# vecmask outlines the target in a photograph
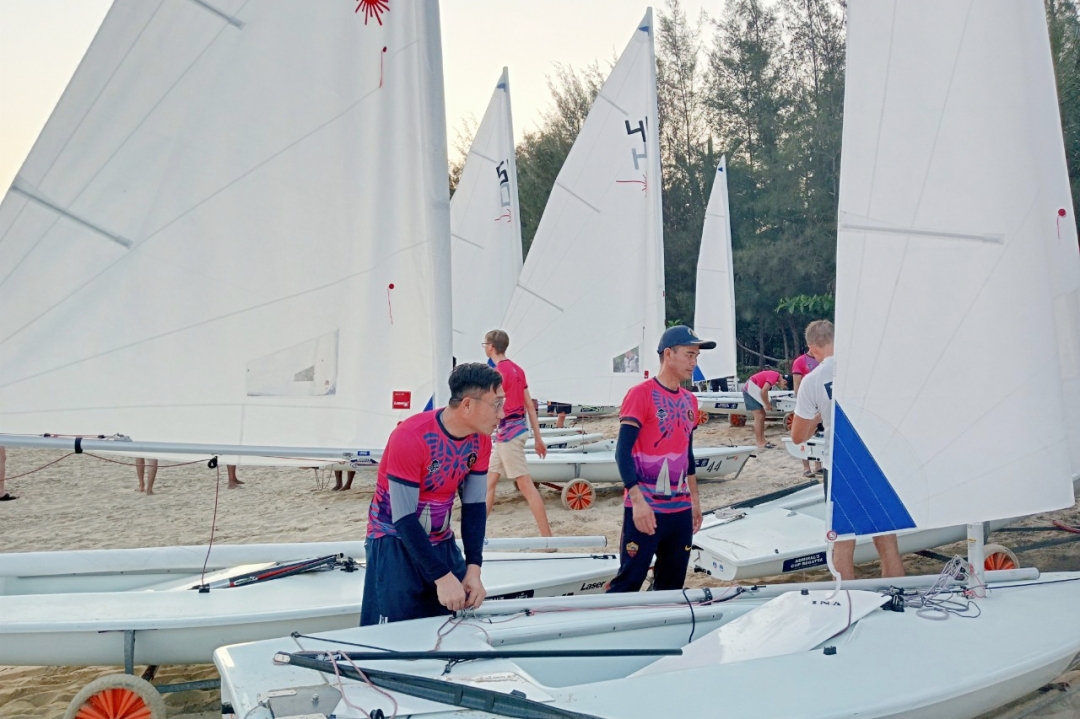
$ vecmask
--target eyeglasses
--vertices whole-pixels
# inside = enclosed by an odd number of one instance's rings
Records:
[[[487,342],[483,342],[479,344],[483,347],[484,346],[489,346],[493,343]]]
[[[473,397],[478,401],[487,404],[493,408],[496,412],[496,413],[503,409],[505,402],[505,398],[500,398],[493,402],[490,402],[479,397]]]

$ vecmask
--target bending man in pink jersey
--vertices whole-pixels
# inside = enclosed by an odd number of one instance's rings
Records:
[[[616,458],[625,489],[620,572],[609,584],[608,592],[631,592],[640,590],[655,555],[654,586],[656,590],[681,589],[684,584],[694,532],[700,528],[702,516],[696,481],[692,437],[696,425],[698,406],[696,397],[680,385],[692,377],[700,350],[715,348],[716,342],[700,340],[689,327],[680,325],[665,330],[658,347],[661,365],[657,376],[631,388],[625,397],[620,412],[620,430],[616,450]]]
[[[751,376],[744,386],[743,395],[747,410],[751,412],[754,420],[754,430],[757,449],[770,449],[776,447],[771,443],[767,443],[765,439],[765,429],[766,411],[772,411],[773,407],[768,394],[771,388],[787,389],[787,381],[777,370],[763,370]]]

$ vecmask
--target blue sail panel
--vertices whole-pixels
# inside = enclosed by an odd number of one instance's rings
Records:
[[[834,412],[832,467],[830,474],[830,484],[832,503],[832,529],[839,534],[868,535],[916,527],[915,522],[862,439],[847,417],[839,403],[835,403]]]
[[[692,382],[702,382],[706,380],[704,376],[699,367],[695,366],[693,371],[693,375]]]

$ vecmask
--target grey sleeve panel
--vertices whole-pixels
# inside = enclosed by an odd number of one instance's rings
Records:
[[[461,496],[463,504],[482,503],[486,503],[487,481],[487,474],[469,473],[461,485]]]
[[[388,477],[389,492],[392,518],[392,522],[396,523],[402,518],[416,513],[418,507],[419,487],[415,485],[401,482],[392,477]]]

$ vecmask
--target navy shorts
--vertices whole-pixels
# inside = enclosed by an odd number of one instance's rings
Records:
[[[549,402],[547,405],[547,412],[549,415],[554,414],[570,414],[573,405],[554,402]]]
[[[360,626],[452,614],[438,602],[436,584],[427,581],[414,565],[402,541],[398,537],[387,536],[366,540],[366,570],[361,611]],[[466,565],[460,550],[451,538],[431,546],[435,553],[460,581],[465,577]]]
[[[654,535],[648,535],[639,531],[634,524],[632,508],[624,508],[624,518],[620,551],[621,561],[619,573],[610,583],[607,592],[635,592],[640,590],[655,555],[654,578],[654,590],[683,589],[692,545],[692,509],[669,513],[655,513],[657,526]]]

